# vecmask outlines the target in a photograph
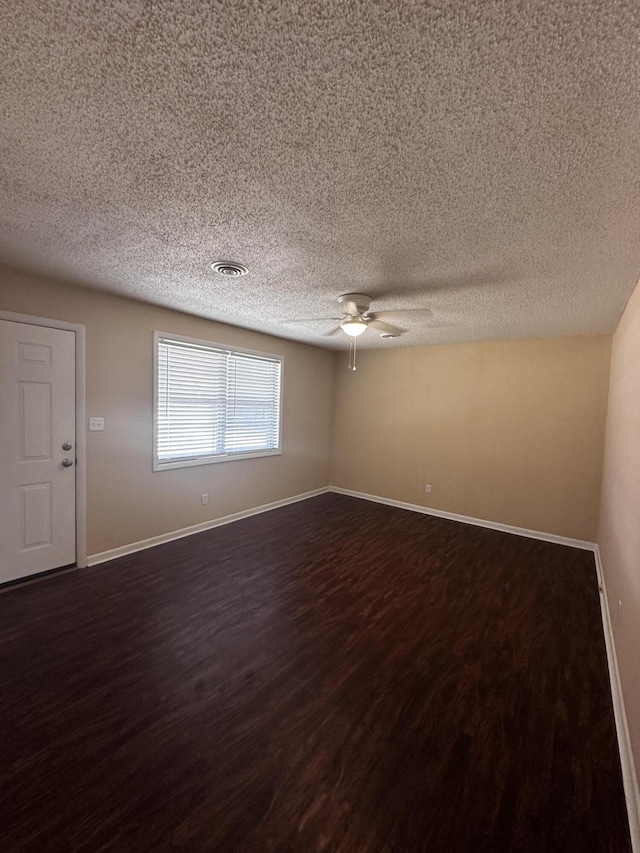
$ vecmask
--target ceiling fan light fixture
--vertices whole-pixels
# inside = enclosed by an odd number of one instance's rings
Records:
[[[340,326],[345,333],[351,337],[357,337],[366,331],[367,327],[367,323],[359,316],[355,316],[349,318],[341,323]]]

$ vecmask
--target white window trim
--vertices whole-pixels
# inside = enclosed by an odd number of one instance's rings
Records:
[[[284,372],[285,360],[283,355],[253,350],[216,342],[154,330],[153,337],[153,452],[152,463],[154,472],[169,470],[179,468],[236,461],[248,459],[282,455],[283,434],[283,406]],[[230,352],[262,357],[281,362],[281,374],[279,408],[279,420],[278,445],[276,449],[212,456],[162,463],[158,461],[158,429],[157,425],[158,389],[158,359],[159,343],[161,339],[168,339],[183,343],[223,350]]]

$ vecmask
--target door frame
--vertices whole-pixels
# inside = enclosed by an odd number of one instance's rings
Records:
[[[76,566],[83,569],[87,565],[86,542],[86,394],[85,325],[0,310],[0,320],[71,331],[75,333],[75,411],[76,433],[76,457],[77,463],[75,467],[76,502],[75,513],[76,537]]]

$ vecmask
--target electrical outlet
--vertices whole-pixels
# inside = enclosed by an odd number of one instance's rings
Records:
[[[208,495],[209,494],[205,493],[203,494],[202,495],[202,505],[207,505],[208,503]]]
[[[89,431],[103,431],[105,427],[105,419],[101,417],[89,417]]]
[[[426,484],[425,490],[427,494],[430,494],[432,491],[432,485],[430,484]]]

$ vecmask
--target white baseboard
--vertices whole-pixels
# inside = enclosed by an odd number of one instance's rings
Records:
[[[492,529],[503,532],[577,548],[593,551],[596,546],[593,542],[565,537],[554,534],[522,528],[501,523],[434,509],[419,505],[346,489],[340,487],[330,486],[328,491],[355,497],[445,519]]]
[[[383,497],[332,486],[328,486],[270,503],[251,508],[211,520],[88,556],[87,565],[92,566],[148,548],[220,526],[329,492],[350,496],[472,525],[494,529],[499,531],[593,551],[596,547],[595,543],[527,529],[444,511]]]
[[[327,487],[318,489],[266,504],[241,511],[147,539],[91,555],[87,559],[87,566],[93,566],[120,557],[125,556],[152,547],[224,525],[258,514],[275,509],[320,495],[331,490]]]
[[[640,853],[640,794],[628,727],[615,646],[602,563],[599,548],[596,544],[594,551],[599,586],[601,594],[600,599],[602,620],[607,656],[611,689],[618,741],[632,846],[634,853]]]

